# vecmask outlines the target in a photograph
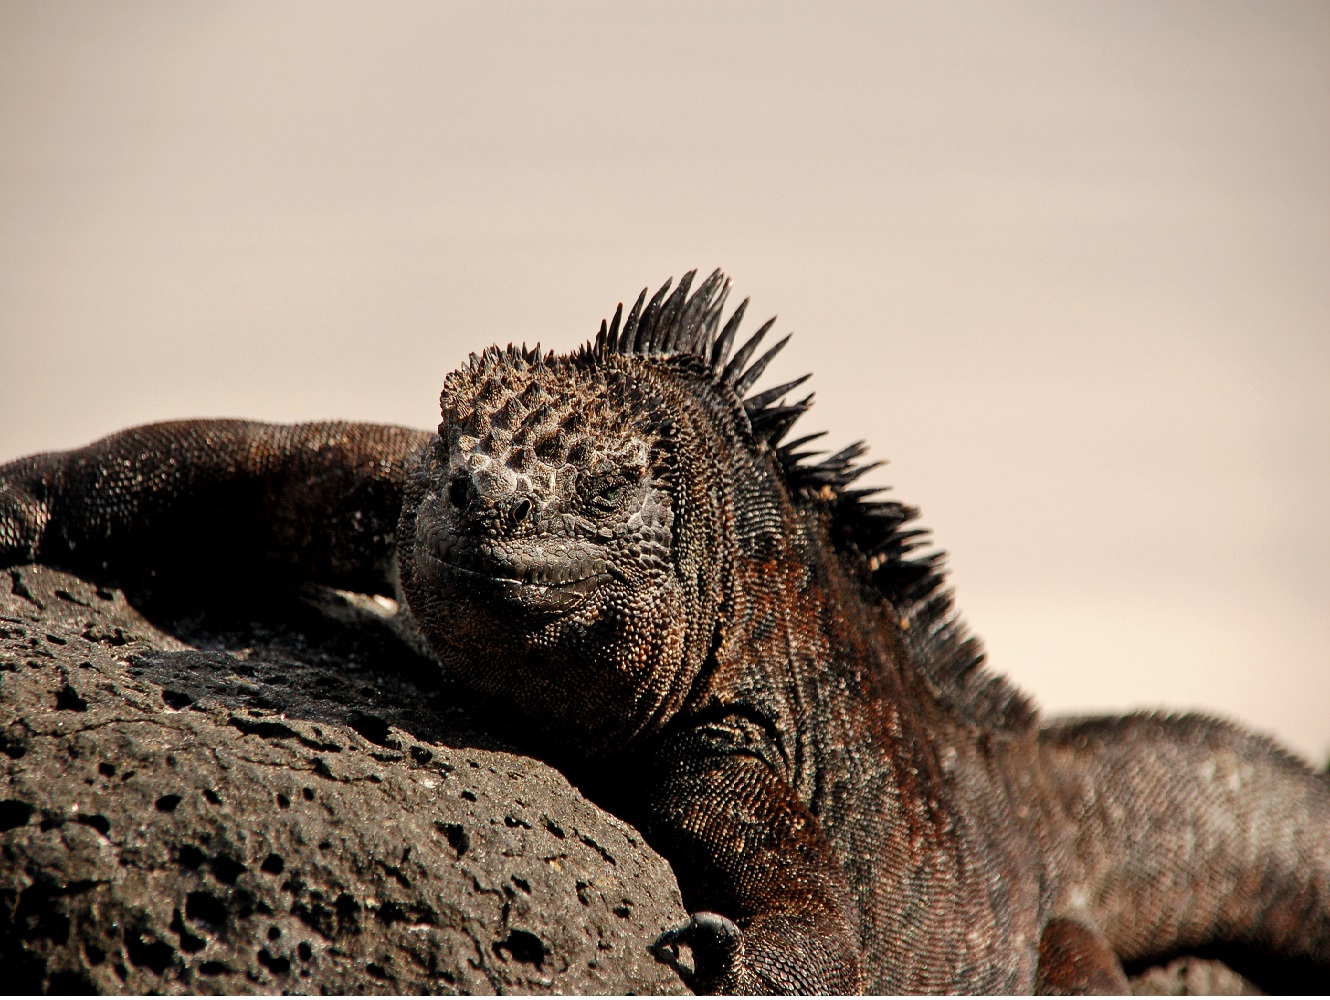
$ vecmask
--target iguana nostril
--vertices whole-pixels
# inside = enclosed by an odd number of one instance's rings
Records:
[[[451,504],[459,510],[463,510],[469,505],[469,485],[466,477],[458,476],[451,481],[448,488],[448,497]]]
[[[531,510],[531,501],[527,498],[522,498],[515,503],[512,512],[514,521],[518,523],[526,519]]]

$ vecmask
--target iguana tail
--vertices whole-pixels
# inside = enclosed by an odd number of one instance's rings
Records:
[[[1330,780],[1267,739],[1207,717],[1139,714],[1126,717],[1064,720],[1050,724],[1040,732],[1044,756],[1070,831],[1068,842],[1053,851],[1070,851],[1054,864],[1076,874],[1060,889],[1058,906],[1087,915],[1128,969],[1187,954],[1218,958],[1266,986],[1288,988],[1330,985]]]

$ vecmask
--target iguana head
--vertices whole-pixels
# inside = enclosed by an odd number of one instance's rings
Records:
[[[409,489],[399,535],[403,585],[416,619],[441,659],[469,685],[514,707],[585,751],[624,745],[637,735],[662,726],[684,701],[714,641],[724,603],[738,438],[753,438],[732,374],[710,360],[728,282],[718,273],[687,299],[687,279],[673,297],[639,302],[621,328],[619,312],[595,343],[567,356],[492,347],[444,381],[440,430]],[[727,354],[739,316],[726,327],[721,353]]]

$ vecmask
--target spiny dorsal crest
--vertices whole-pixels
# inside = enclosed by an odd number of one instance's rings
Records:
[[[582,349],[584,356],[603,358],[612,355],[650,357],[688,355],[699,359],[741,400],[755,439],[773,449],[790,493],[806,502],[826,502],[831,512],[831,533],[837,549],[863,559],[874,586],[898,616],[905,640],[940,695],[970,717],[992,725],[1019,726],[1030,723],[1035,713],[1028,701],[1001,678],[984,669],[984,652],[956,615],[939,552],[918,553],[930,535],[926,529],[904,527],[918,516],[918,509],[878,497],[885,488],[851,488],[853,482],[882,463],[859,461],[868,449],[862,440],[819,460],[816,450],[800,450],[826,432],[813,433],[782,444],[795,422],[812,406],[812,393],[790,404],[785,397],[811,376],[807,375],[748,396],[748,392],[789,339],[789,334],[749,363],[776,320],[772,316],[730,355],[749,300],[745,298],[721,326],[731,281],[717,268],[690,296],[695,270],[686,273],[671,294],[671,278],[647,301],[644,288],[624,320],[621,302],[609,322],[602,321],[595,343]]]
[[[792,405],[784,402],[788,393],[811,377],[807,375],[751,396],[746,395],[790,338],[785,336],[754,361],[750,360],[775,322],[774,316],[760,327],[730,356],[749,300],[742,301],[722,327],[721,317],[732,284],[718,268],[690,296],[695,270],[685,274],[671,295],[672,278],[647,302],[644,288],[624,320],[622,303],[608,323],[603,321],[595,342],[587,352],[599,357],[617,355],[646,357],[688,355],[701,359],[742,401],[755,437],[776,447],[796,421],[811,406],[812,393]]]
[[[868,449],[861,441],[816,462],[817,451],[799,449],[824,435],[824,431],[782,443],[798,419],[811,407],[813,393],[787,404],[787,395],[810,378],[809,374],[748,396],[748,392],[791,338],[788,334],[755,359],[751,360],[776,320],[772,316],[734,351],[735,338],[750,300],[744,299],[721,327],[722,314],[732,283],[718,268],[690,295],[696,271],[686,273],[671,294],[672,279],[666,281],[648,302],[644,288],[624,320],[622,302],[609,322],[602,321],[595,343],[583,349],[586,354],[601,358],[611,355],[654,357],[688,355],[703,361],[718,382],[727,387],[743,404],[755,439],[774,449],[792,491],[831,502],[853,500],[857,509],[878,523],[889,510],[898,513],[897,523],[913,517],[914,510],[895,504],[867,500],[881,490],[847,490],[854,481],[882,463],[857,461]],[[855,533],[855,542],[869,542],[863,531]]]

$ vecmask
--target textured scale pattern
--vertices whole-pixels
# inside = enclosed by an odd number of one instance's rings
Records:
[[[693,273],[615,312],[591,342],[568,354],[491,346],[444,380],[438,434],[367,425],[190,421],[128,430],[73,452],[31,456],[0,467],[0,566],[37,559],[94,573],[193,572],[215,580],[259,567],[297,579],[400,594],[442,667],[497,705],[532,748],[566,769],[586,792],[637,825],[674,867],[693,917],[657,943],[662,961],[681,962],[696,989],[727,992],[1126,992],[1128,972],[1184,955],[1219,957],[1273,987],[1313,989],[1330,983],[1330,781],[1267,740],[1206,717],[1156,715],[1041,721],[1029,701],[986,667],[979,643],[967,633],[915,510],[856,483],[872,467],[860,442],[826,455],[793,429],[812,404],[800,377],[763,390],[757,386],[786,340],[767,345],[772,319],[741,340],[747,301],[725,314],[730,281],[717,271],[695,286]]]

